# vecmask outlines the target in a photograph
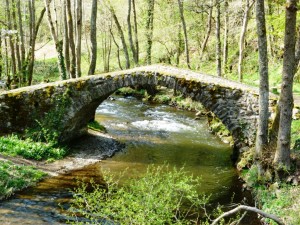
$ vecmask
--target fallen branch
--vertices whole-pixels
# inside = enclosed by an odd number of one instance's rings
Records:
[[[234,214],[239,211],[242,210],[254,212],[261,215],[262,216],[266,218],[268,218],[274,220],[277,224],[282,225],[284,225],[284,223],[276,216],[272,214],[267,213],[254,207],[253,207],[242,205],[239,206],[229,211],[224,213],[213,221],[211,224],[211,225],[215,225],[223,218],[231,215]]]

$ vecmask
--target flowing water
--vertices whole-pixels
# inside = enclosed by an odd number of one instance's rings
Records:
[[[205,119],[194,121],[194,113],[180,110],[164,105],[148,104],[131,97],[116,97],[115,101],[108,100],[101,104],[97,110],[96,120],[106,127],[108,132],[126,145],[125,149],[111,158],[65,175],[47,179],[35,187],[21,192],[14,197],[0,203],[0,224],[62,224],[66,222],[62,212],[64,208],[68,208],[71,195],[70,189],[76,186],[75,178],[91,178],[101,183],[101,170],[109,170],[113,173],[118,173],[127,169],[125,178],[141,176],[145,172],[148,165],[153,164],[158,165],[166,163],[172,166],[180,167],[184,166],[186,171],[202,178],[200,193],[211,194],[211,205],[219,202],[226,205],[230,204],[232,200],[239,203],[245,196],[241,191],[241,186],[230,158],[232,151],[229,145],[223,143],[209,132]]]

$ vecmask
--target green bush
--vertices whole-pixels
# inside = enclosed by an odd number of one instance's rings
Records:
[[[200,198],[196,189],[200,179],[189,175],[181,169],[170,169],[167,165],[155,167],[149,166],[146,174],[143,178],[129,180],[127,184],[120,186],[116,178],[106,173],[104,175],[106,183],[105,187],[92,182],[93,191],[89,192],[86,184],[80,183],[79,187],[74,191],[74,200],[69,210],[74,217],[79,214],[89,220],[88,224],[98,224],[102,221],[124,224],[189,224],[193,221],[188,217],[193,213],[199,213],[199,207],[206,203],[208,198],[204,196]],[[79,221],[71,223],[76,224]]]
[[[16,156],[17,155],[23,156],[24,158],[31,159],[39,160],[48,159],[59,159],[63,158],[66,154],[67,152],[66,148],[62,147],[55,148],[52,144],[47,143],[35,142],[30,139],[22,140],[17,136],[16,135],[13,135],[5,137],[0,137],[0,153],[8,155]]]

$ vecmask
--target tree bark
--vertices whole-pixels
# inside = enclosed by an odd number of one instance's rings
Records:
[[[223,57],[223,74],[224,72],[225,76],[228,71],[228,39],[229,19],[228,9],[229,5],[228,0],[225,0],[224,3],[224,14],[225,12],[224,21],[225,26],[224,29],[224,40]]]
[[[295,58],[296,30],[297,4],[298,0],[287,0],[286,3],[285,29],[284,48],[283,62],[282,81],[281,91],[280,98],[280,116],[278,138],[277,143],[277,147],[274,162],[278,169],[290,169],[290,156],[291,134],[292,108],[293,110],[293,80],[295,72],[295,66],[296,62]]]
[[[125,54],[126,64],[126,69],[130,68],[130,61],[129,57],[128,50],[124,35],[123,31],[116,15],[114,10],[110,5],[110,11],[111,13],[117,28],[119,35],[120,36],[123,48],[124,56]]]
[[[239,46],[239,54],[238,69],[238,73],[239,81],[242,82],[243,80],[243,57],[245,41],[245,37],[247,29],[249,18],[249,14],[252,7],[255,1],[254,0],[250,3],[251,0],[246,0],[246,6],[244,14],[243,23],[243,24],[240,37]]]
[[[120,48],[118,44],[115,39],[115,38],[111,29],[110,28],[110,33],[112,37],[112,39],[117,48],[117,55],[118,65],[121,70],[123,70],[120,59]]]
[[[138,31],[137,18],[136,7],[135,0],[132,0],[133,11],[134,25],[134,37],[135,47],[136,55],[137,67],[139,64],[139,46],[138,35]]]
[[[76,76],[76,55],[74,37],[73,20],[73,18],[71,8],[71,4],[70,0],[66,0],[67,4],[67,12],[68,30],[69,43],[70,51],[70,67],[69,69],[71,78],[75,78]]]
[[[81,77],[81,48],[82,30],[82,0],[77,0],[76,11],[76,24],[77,30],[76,53],[76,76],[77,78]]]
[[[66,70],[64,62],[63,51],[63,42],[59,40],[57,34],[55,30],[55,27],[52,20],[50,9],[50,4],[51,0],[44,0],[46,9],[48,22],[52,37],[54,41],[56,50],[58,54],[58,66],[60,74],[61,79],[64,80],[66,79]]]
[[[254,207],[247,206],[243,205],[239,205],[239,206],[229,211],[224,213],[213,221],[211,224],[212,225],[216,225],[219,221],[225,217],[229,216],[238,212],[242,210],[247,211],[254,212],[261,215],[262,216],[266,218],[272,219],[273,220],[280,225],[284,225],[284,224],[281,220],[281,219],[276,216],[272,214],[267,213]]]
[[[11,57],[11,65],[12,71],[13,81],[16,82],[16,71],[17,73],[16,66],[15,48],[13,41],[12,37],[13,36],[9,35],[9,42]],[[6,0],[6,7],[7,19],[8,29],[11,30],[12,30],[11,15],[11,7],[9,1],[10,0]]]
[[[216,57],[217,71],[217,75],[221,77],[222,75],[221,55],[221,46],[220,29],[220,4],[219,0],[216,0],[216,19],[216,52]]]
[[[152,60],[151,58],[152,56],[152,47],[153,39],[152,41],[153,33],[153,29],[154,13],[154,9],[155,1],[153,0],[147,0],[147,9],[146,26],[146,41],[147,39],[146,48],[146,64],[150,65]]]
[[[36,25],[35,12],[35,0],[29,0],[29,10],[30,30],[30,48],[28,54],[27,63],[28,61],[27,74],[27,81],[28,85],[31,85],[33,76],[33,70],[35,58],[35,40],[36,30],[35,23]]]
[[[212,23],[212,17],[213,5],[213,1],[211,0],[210,2],[208,15],[207,24],[207,28],[206,35],[204,39],[203,43],[201,47],[200,56],[200,60],[201,62],[203,57],[209,38],[211,33]]]
[[[136,54],[136,50],[133,42],[132,30],[131,21],[131,0],[128,0],[128,10],[127,19],[128,33],[128,37],[130,45],[130,47],[131,49],[134,62],[134,63],[137,67],[138,63]]]
[[[20,73],[22,69],[21,60],[20,51],[20,47],[19,34],[16,35],[15,47],[17,67],[18,68],[17,75],[17,82],[20,83]],[[18,30],[17,22],[16,11],[17,6],[15,0],[12,0],[12,18],[14,30]]]
[[[24,83],[26,82],[26,69],[25,54],[26,56],[25,45],[24,34],[23,25],[21,9],[21,0],[17,0],[17,8],[19,28],[20,39],[21,43],[20,44],[21,62],[21,82]]]
[[[256,0],[256,17],[258,40],[259,62],[260,85],[259,83],[259,115],[257,132],[256,139],[256,155],[257,163],[259,170],[259,176],[263,175],[262,174],[262,168],[261,163],[262,159],[262,155],[264,151],[268,144],[268,129],[269,109],[268,111],[269,103],[269,89],[268,66],[268,50],[266,30],[265,11],[264,0]]]
[[[190,62],[189,51],[188,38],[186,24],[185,20],[184,15],[183,0],[178,0],[179,12],[181,21],[184,34],[185,50],[186,60],[187,66],[190,70],[191,69]]]
[[[63,43],[64,51],[63,49],[65,61],[66,72],[66,76],[69,78],[71,77],[70,72],[70,48],[69,37],[68,28],[67,11],[67,0],[64,0],[63,7],[63,30],[64,38]]]
[[[90,25],[91,27],[90,37],[91,45],[91,58],[88,75],[92,75],[95,73],[97,58],[97,0],[93,0],[92,6],[91,17]]]

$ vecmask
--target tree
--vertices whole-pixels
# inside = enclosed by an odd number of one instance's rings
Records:
[[[132,28],[131,23],[131,10],[132,6],[131,8],[132,3],[131,2],[133,1],[129,0],[128,1],[128,10],[127,19],[128,31],[128,35],[130,47],[132,52],[133,58],[135,65],[138,65],[138,59],[134,43],[133,42]]]
[[[269,109],[268,111],[269,103],[269,89],[268,66],[268,54],[267,47],[268,49],[267,40],[266,29],[264,0],[256,0],[256,16],[257,30],[258,40],[259,62],[259,72],[260,76],[259,95],[259,115],[257,132],[256,141],[256,157],[258,161],[257,165],[261,174],[261,166],[262,154],[264,150],[268,144],[268,127]]]
[[[123,48],[123,50],[126,60],[126,69],[130,68],[130,62],[128,50],[127,45],[126,43],[124,34],[121,26],[115,12],[114,8],[111,6],[109,6],[109,9],[111,13],[116,26],[120,37],[121,39],[122,44]]]
[[[228,9],[229,5],[228,0],[225,0],[224,3],[224,27],[224,39],[223,56],[223,73],[226,74],[228,69],[228,36],[229,20],[229,16]]]
[[[81,77],[81,48],[82,30],[82,0],[77,0],[76,3],[76,24],[76,35],[77,33],[76,38],[76,78]]]
[[[55,27],[52,20],[50,8],[50,4],[51,0],[44,0],[46,9],[48,22],[52,37],[55,44],[55,47],[58,54],[58,66],[60,73],[61,80],[62,79],[66,79],[66,70],[64,62],[63,51],[63,41],[58,39],[58,36],[56,32]]]
[[[68,31],[69,42],[70,52],[70,67],[69,69],[71,78],[75,78],[76,76],[76,55],[74,37],[73,20],[73,18],[71,8],[71,4],[70,0],[66,0],[67,9],[67,13]]]
[[[179,12],[182,25],[184,36],[185,50],[186,58],[186,62],[189,69],[191,69],[190,64],[189,50],[188,41],[187,31],[186,24],[184,16],[183,4],[183,0],[178,0]]]
[[[280,115],[278,136],[277,145],[274,162],[278,169],[290,169],[290,156],[291,134],[292,108],[293,110],[293,80],[295,72],[296,62],[295,54],[296,34],[297,2],[297,0],[287,0],[286,3],[285,29],[284,44],[283,65],[282,76],[282,81],[280,99],[279,103],[280,105]]]
[[[216,3],[216,43],[216,57],[217,71],[217,75],[220,76],[222,75],[221,56],[221,46],[220,29],[220,4],[219,0],[216,0],[215,5]]]
[[[97,0],[93,0],[92,5],[91,18],[90,22],[91,30],[90,34],[91,48],[91,59],[90,63],[89,70],[88,74],[91,75],[95,73],[96,64],[97,58]]]
[[[243,25],[241,31],[240,39],[239,44],[239,56],[238,69],[238,73],[239,81],[242,82],[243,78],[243,67],[242,69],[243,63],[243,59],[245,40],[245,36],[247,29],[249,18],[250,11],[255,1],[253,0],[246,0],[246,6],[243,19]]]
[[[63,49],[65,62],[67,77],[71,77],[70,74],[70,48],[68,28],[67,10],[67,0],[63,0],[63,13],[62,11],[63,17],[63,32],[64,38],[63,43],[64,51]]]
[[[155,1],[153,0],[147,0],[147,9],[146,26],[146,41],[147,39],[146,48],[146,62],[149,66],[151,63],[152,45],[153,39],[152,41],[153,33],[153,29],[154,13],[154,9]]]

